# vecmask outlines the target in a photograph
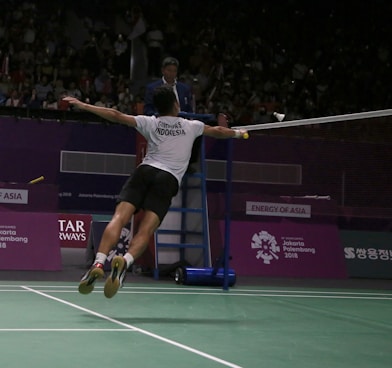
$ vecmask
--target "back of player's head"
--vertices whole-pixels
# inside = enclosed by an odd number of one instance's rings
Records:
[[[172,87],[168,85],[161,85],[154,90],[153,99],[153,103],[159,115],[163,116],[164,115],[169,115],[173,110],[174,105],[176,101],[176,96],[174,92]]]

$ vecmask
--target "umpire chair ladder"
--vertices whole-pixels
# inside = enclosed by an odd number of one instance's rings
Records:
[[[191,264],[187,259],[190,253],[195,256],[195,250],[199,249],[202,253],[196,251],[197,262],[204,267],[210,267],[211,261],[207,200],[206,179],[205,146],[204,137],[201,137],[201,144],[199,165],[199,170],[194,173],[185,173],[180,190],[176,197],[179,204],[174,204],[169,208],[168,215],[174,214],[175,221],[166,227],[165,220],[161,223],[162,228],[157,229],[155,233],[155,257],[154,278],[159,280],[160,272],[160,250],[178,251],[179,264]],[[192,203],[196,198],[197,204]],[[191,228],[196,226],[197,228]]]

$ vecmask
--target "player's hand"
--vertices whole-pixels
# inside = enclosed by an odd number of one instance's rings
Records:
[[[86,104],[74,97],[68,96],[67,96],[63,98],[63,100],[68,102],[69,104],[74,105],[80,108],[83,108],[83,104],[84,105]]]
[[[247,130],[245,129],[237,129],[235,130],[235,134],[234,138],[241,139],[247,139],[249,138],[249,134]]]

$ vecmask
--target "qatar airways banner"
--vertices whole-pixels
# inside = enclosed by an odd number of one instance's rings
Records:
[[[283,218],[277,222],[267,222],[259,221],[255,222],[237,221],[232,221],[230,227],[230,254],[232,258],[230,265],[238,275],[249,276],[294,277],[339,278],[347,278],[346,265],[344,255],[336,225],[303,221],[301,222]],[[224,222],[220,221],[221,234],[224,234]]]
[[[58,223],[60,246],[63,248],[87,248],[89,234],[92,221],[92,215],[86,214],[58,214]]]
[[[54,271],[61,270],[61,256],[58,233],[58,217],[57,213],[19,212],[0,212],[0,269],[5,270],[41,270]]]

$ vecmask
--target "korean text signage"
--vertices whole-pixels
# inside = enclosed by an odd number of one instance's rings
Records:
[[[257,276],[341,278],[346,277],[346,267],[337,227],[331,224],[309,223],[299,223],[283,218],[279,223],[234,221],[231,222],[230,239],[232,261],[231,265],[239,275]],[[223,229],[223,221],[220,228]]]
[[[344,249],[344,253],[347,265],[348,272],[350,277],[381,278],[392,278],[392,233],[388,232],[345,231],[341,231],[340,234],[342,244]]]
[[[262,202],[246,201],[246,214],[248,215],[271,216],[288,217],[311,218],[311,206],[312,205],[279,203]]]
[[[0,188],[0,203],[24,204],[28,204],[28,190],[24,189],[18,189]]]

